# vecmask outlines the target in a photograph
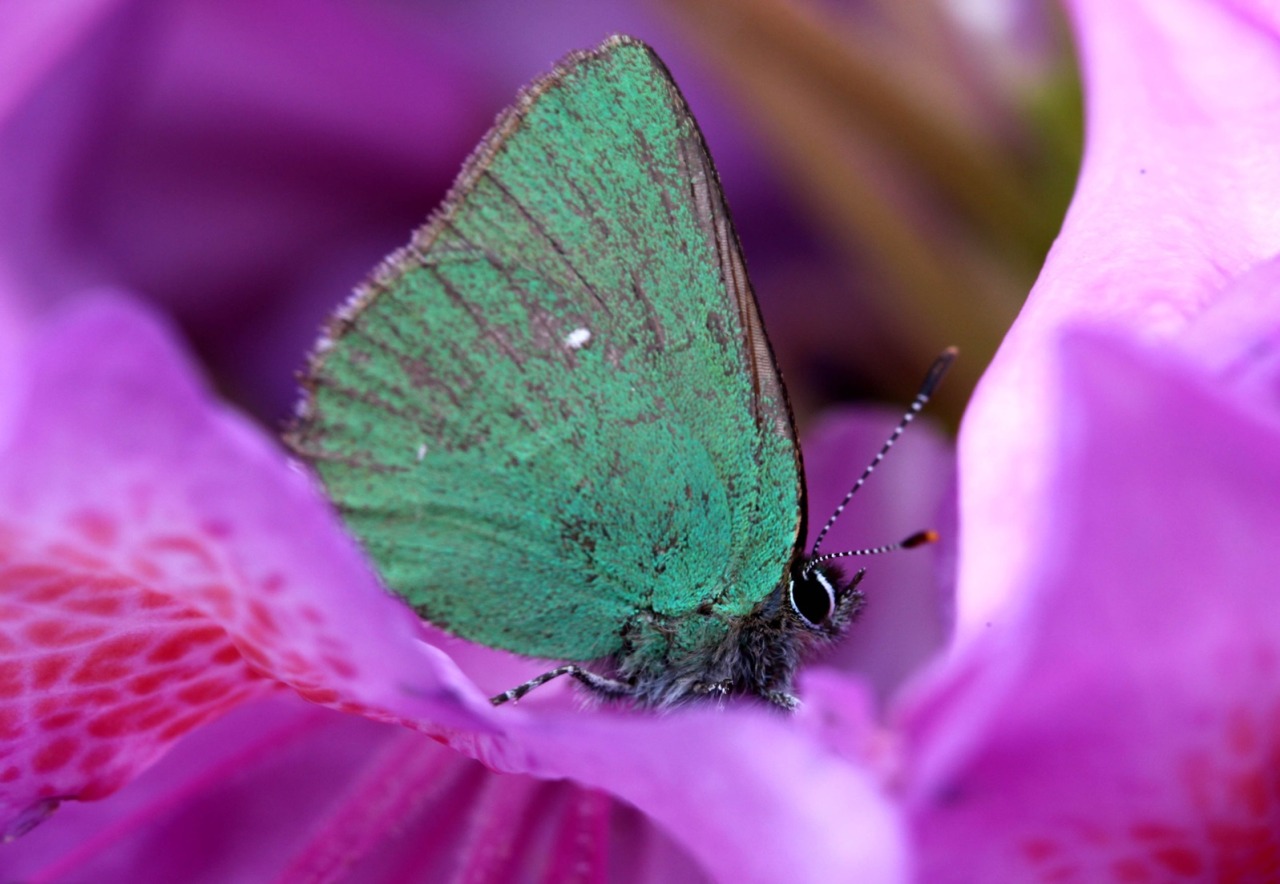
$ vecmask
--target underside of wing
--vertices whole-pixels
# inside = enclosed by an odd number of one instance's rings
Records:
[[[634,618],[670,618],[700,607],[726,614],[744,613],[783,579],[800,529],[802,482],[790,414],[703,139],[667,71],[645,45],[614,37],[594,52],[575,54],[523,93],[469,160],[444,207],[337,314],[311,360],[304,402],[288,440],[319,472],[331,496],[391,587],[435,623],[474,641],[535,656],[582,660],[614,653]]]

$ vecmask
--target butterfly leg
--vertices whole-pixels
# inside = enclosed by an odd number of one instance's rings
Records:
[[[618,697],[630,695],[633,691],[632,686],[625,682],[612,679],[586,670],[574,664],[567,664],[544,673],[518,686],[491,698],[491,704],[496,705],[518,700],[535,688],[562,675],[569,675],[597,693],[607,697]]]
[[[769,692],[764,696],[769,702],[788,712],[794,711],[799,708],[800,703],[799,699],[788,691],[774,690]]]
[[[701,682],[694,685],[692,689],[693,693],[720,699],[726,698],[732,689],[734,684],[732,679],[722,679],[722,680],[711,682]]]

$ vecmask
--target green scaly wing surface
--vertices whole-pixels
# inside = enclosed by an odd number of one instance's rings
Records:
[[[476,642],[534,656],[583,661],[616,653],[626,625],[638,616],[681,618],[699,607],[728,615],[745,613],[785,578],[801,526],[802,475],[790,413],[702,136],[666,69],[646,45],[616,36],[594,51],[575,54],[523,92],[469,159],[444,206],[335,316],[311,360],[303,405],[287,440],[317,468],[330,495],[392,588],[435,624]]]

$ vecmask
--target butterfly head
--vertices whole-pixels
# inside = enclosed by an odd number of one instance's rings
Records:
[[[865,569],[857,570],[851,579],[846,579],[842,567],[832,562],[801,561],[794,569],[785,591],[785,599],[788,613],[793,625],[816,636],[835,638],[842,634],[864,605],[864,595],[857,588],[865,573]]]

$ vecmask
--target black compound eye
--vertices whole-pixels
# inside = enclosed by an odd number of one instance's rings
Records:
[[[831,615],[835,607],[835,594],[832,586],[821,572],[815,571],[803,573],[791,582],[789,593],[789,598],[793,610],[811,627],[821,626]]]

